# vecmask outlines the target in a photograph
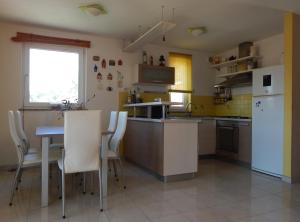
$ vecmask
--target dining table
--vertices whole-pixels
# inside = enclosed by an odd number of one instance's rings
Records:
[[[49,191],[49,151],[51,138],[55,136],[64,136],[64,126],[40,126],[36,128],[36,136],[41,137],[42,157],[42,165],[41,169],[42,173],[41,182],[41,207],[48,207]],[[101,160],[102,182],[103,207],[105,210],[107,206],[107,173],[108,169],[107,152],[107,145],[106,147],[108,136],[102,136],[101,153]],[[107,135],[107,132],[105,132],[101,135]]]

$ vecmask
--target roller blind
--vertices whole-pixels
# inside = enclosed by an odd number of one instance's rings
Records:
[[[192,76],[192,56],[190,55],[174,53],[170,53],[169,56],[169,66],[174,67],[175,67],[175,83],[176,84],[171,87],[173,90],[192,90],[192,80],[191,82]]]

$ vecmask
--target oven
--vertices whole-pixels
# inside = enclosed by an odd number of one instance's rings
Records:
[[[229,157],[229,158],[236,159],[238,154],[239,147],[239,127],[238,122],[234,121],[227,121],[218,120],[216,124],[216,148],[217,154]]]

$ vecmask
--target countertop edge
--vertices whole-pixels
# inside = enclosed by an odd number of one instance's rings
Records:
[[[159,119],[141,118],[128,117],[128,120],[138,121],[149,122],[165,123],[184,122],[201,122],[204,120],[221,120],[228,121],[245,122],[252,122],[252,119],[248,119],[232,118],[213,117],[202,117],[189,119],[181,118],[175,118]]]

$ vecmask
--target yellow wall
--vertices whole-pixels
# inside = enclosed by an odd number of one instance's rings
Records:
[[[291,148],[292,146],[291,141],[292,137],[291,133],[292,125],[292,67],[293,41],[293,13],[286,13],[284,20],[284,31],[285,61],[284,59],[285,67],[285,80],[284,87],[285,91],[284,98],[285,103],[284,108],[284,152],[283,159],[284,157],[283,175],[287,177],[291,177]]]
[[[214,105],[214,96],[204,96],[192,95],[191,102],[196,106],[192,106],[192,114],[195,116],[238,116],[251,117],[252,111],[251,107],[252,95],[250,94],[239,95],[233,96],[232,100],[223,105]],[[141,93],[141,97],[143,100],[143,102],[149,102],[154,101],[154,98],[160,97],[164,101],[169,101],[169,95],[166,93]],[[119,92],[119,110],[125,110],[129,111],[129,115],[132,115],[132,109],[127,109],[123,107],[127,100],[128,92]]]
[[[239,95],[233,96],[232,100],[227,102],[226,104],[218,105],[215,106],[215,115],[218,116],[236,116],[251,117],[252,115],[252,94],[242,94],[244,95]]]

